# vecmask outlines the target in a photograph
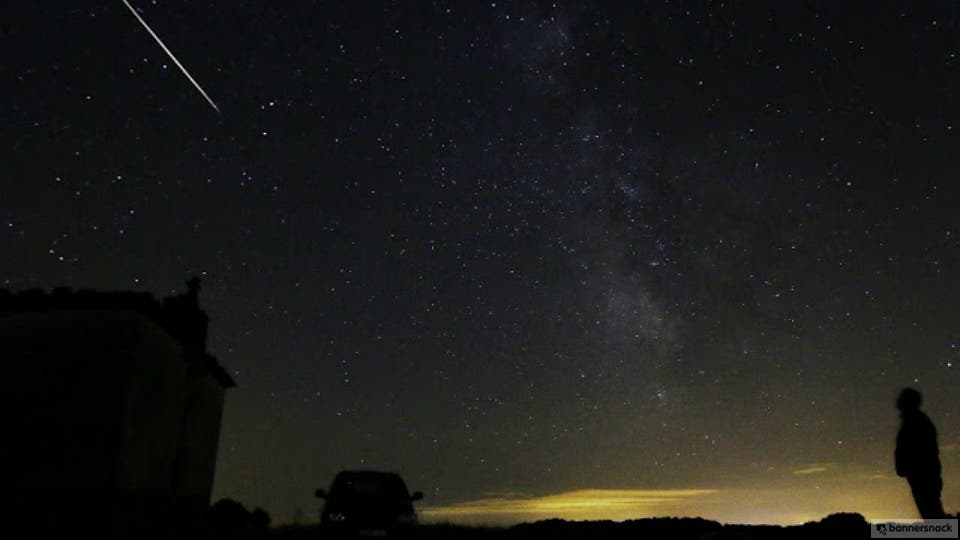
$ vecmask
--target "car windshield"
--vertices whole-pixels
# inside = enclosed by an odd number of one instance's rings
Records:
[[[400,478],[390,475],[364,476],[349,476],[345,475],[337,478],[331,488],[331,495],[335,497],[368,498],[408,498],[409,494],[403,482]]]

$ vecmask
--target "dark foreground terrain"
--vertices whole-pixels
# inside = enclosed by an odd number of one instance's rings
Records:
[[[549,520],[523,524],[507,528],[488,528],[447,525],[421,525],[410,538],[420,539],[511,540],[544,539],[599,540],[613,539],[676,540],[735,540],[838,539],[858,539],[870,537],[869,523],[859,514],[833,514],[819,521],[788,527],[761,525],[724,525],[717,522],[696,518],[660,518],[633,520],[624,522],[596,521],[576,522],[560,520]],[[319,527],[282,527],[260,534],[241,534],[237,537],[283,539],[329,538]]]
[[[476,527],[447,524],[426,524],[411,529],[402,535],[388,535],[388,537],[409,540],[531,540],[535,539],[566,540],[798,540],[867,539],[871,537],[871,525],[858,513],[836,513],[817,521],[794,526],[725,524],[700,518],[651,518],[623,521],[570,521],[552,519],[506,527]],[[50,537],[137,538],[143,540],[165,540],[171,538],[196,538],[210,540],[324,540],[371,537],[359,535],[347,536],[335,534],[317,525],[267,527],[263,522],[209,522],[196,527],[164,528],[160,522],[134,533],[110,533],[89,523],[86,528],[58,528],[54,530],[34,522],[15,537]]]

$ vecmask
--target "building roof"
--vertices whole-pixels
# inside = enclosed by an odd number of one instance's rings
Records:
[[[211,354],[206,352],[208,317],[198,304],[199,278],[193,278],[188,283],[188,292],[165,297],[161,300],[154,298],[151,294],[128,291],[100,291],[88,289],[75,290],[65,287],[54,288],[50,293],[40,289],[31,289],[16,293],[0,288],[0,317],[14,313],[72,310],[120,310],[136,312],[153,321],[182,346],[189,359],[200,362],[224,387],[233,387],[237,384]]]

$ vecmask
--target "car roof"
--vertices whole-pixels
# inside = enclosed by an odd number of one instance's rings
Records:
[[[376,493],[387,494],[391,493],[395,496],[407,497],[409,493],[406,484],[399,474],[391,472],[364,470],[349,470],[338,473],[331,484],[330,493],[365,493],[369,495]]]

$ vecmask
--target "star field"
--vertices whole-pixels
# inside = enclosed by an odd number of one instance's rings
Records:
[[[0,20],[5,88],[3,195],[0,199],[0,286],[15,290],[62,285],[170,293],[192,275],[202,276],[201,306],[210,314],[210,349],[240,385],[228,393],[214,493],[267,509],[278,523],[316,514],[312,492],[345,467],[399,470],[437,516],[451,505],[506,493],[540,497],[591,489],[715,489],[716,505],[649,510],[732,521],[791,522],[836,511],[913,516],[908,486],[892,470],[897,391],[916,385],[940,434],[947,511],[960,507],[958,400],[960,229],[957,172],[960,10],[952,2],[850,4],[473,2],[467,3],[185,2],[131,1],[221,109],[215,113],[120,2],[12,4]]]

